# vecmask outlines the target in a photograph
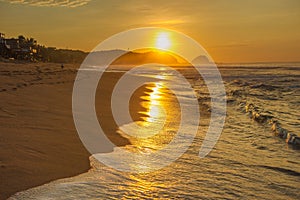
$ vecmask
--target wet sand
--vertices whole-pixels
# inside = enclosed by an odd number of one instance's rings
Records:
[[[82,144],[77,134],[74,124],[72,114],[72,93],[73,85],[79,65],[66,64],[63,70],[60,68],[60,64],[38,63],[0,63],[0,134],[0,199],[5,199],[17,192],[49,182],[56,179],[74,176],[89,170],[89,154]],[[110,100],[109,95],[114,84],[122,74],[120,73],[105,73],[103,78],[105,86],[99,91],[97,91],[96,102],[97,113],[99,121],[108,137],[115,145],[120,146],[129,144],[129,141],[116,133],[117,126],[112,119],[110,108]],[[141,96],[142,88],[135,95]],[[133,110],[140,110],[140,106],[135,106]],[[133,118],[137,119],[140,117],[133,114]],[[133,104],[139,105],[138,101]]]

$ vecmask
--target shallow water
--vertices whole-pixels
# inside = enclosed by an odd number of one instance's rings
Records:
[[[276,120],[284,130],[300,135],[300,65],[295,63],[290,64],[273,64],[223,65],[219,66],[226,89],[228,102],[226,122],[222,134],[213,150],[209,155],[202,159],[199,158],[198,153],[209,124],[209,94],[203,81],[191,71],[184,68],[179,69],[189,80],[193,85],[200,103],[201,117],[200,124],[197,135],[188,149],[179,159],[167,166],[154,172],[144,173],[121,172],[105,166],[92,157],[90,158],[92,167],[90,171],[75,177],[59,180],[17,194],[10,199],[157,199],[279,199],[299,199],[300,165],[300,152],[296,145],[287,144],[284,139],[275,136],[271,128],[270,120]],[[143,105],[147,110],[143,111],[144,119],[138,123],[145,127],[154,122],[159,124],[164,123],[164,127],[158,135],[149,138],[138,139],[127,136],[133,142],[131,146],[116,148],[114,154],[118,157],[118,149],[122,148],[142,154],[148,154],[164,147],[176,134],[180,118],[178,103],[173,97],[173,93],[164,88],[173,79],[174,73],[162,70],[158,80],[147,86],[149,90],[142,98],[144,99]],[[247,104],[253,104],[260,113],[268,113],[267,121],[257,121],[244,109]],[[189,106],[191,95],[178,84],[179,97]],[[120,134],[127,135],[122,131],[135,131],[130,123],[121,127]],[[137,169],[150,166],[142,160],[138,160],[133,167]],[[198,124],[184,124],[186,130]],[[154,76],[149,70],[144,76]],[[145,128],[144,132],[135,134],[149,134]],[[164,111],[157,105],[163,105]]]

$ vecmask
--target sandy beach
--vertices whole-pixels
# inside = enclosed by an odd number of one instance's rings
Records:
[[[2,62],[0,65],[0,74],[1,78],[0,91],[0,117],[1,121],[0,126],[0,199],[5,199],[16,192],[40,185],[56,179],[73,176],[87,171],[90,167],[88,158],[90,154],[87,151],[83,146],[77,134],[72,117],[72,93],[73,85],[79,65],[66,64],[62,70],[60,64],[42,63],[6,63]],[[101,113],[101,124],[106,133],[112,133],[107,136],[116,146],[121,146],[129,143],[128,140],[116,134],[116,126],[112,119],[108,98],[97,98],[97,104],[102,106],[97,107],[98,113]],[[119,73],[107,73],[103,78],[106,80],[106,87],[97,92],[97,97],[100,93],[102,97],[113,88],[113,84],[118,79]],[[111,83],[111,87],[107,83]]]

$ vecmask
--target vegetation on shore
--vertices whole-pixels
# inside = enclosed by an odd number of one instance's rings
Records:
[[[58,49],[55,47],[47,47],[43,45],[37,43],[37,41],[33,38],[27,38],[22,35],[19,35],[18,38],[5,38],[4,34],[0,33],[0,56],[3,59],[18,60],[30,61],[35,62],[39,61],[43,62],[66,63],[81,63],[88,54],[89,53],[78,50],[62,49]]]

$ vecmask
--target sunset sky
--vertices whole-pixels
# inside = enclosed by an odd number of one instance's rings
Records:
[[[289,61],[300,61],[300,0],[233,0],[229,1],[225,0],[205,1],[197,0],[175,1],[160,1],[132,0],[128,1],[116,0],[109,1],[87,0],[47,0],[43,1],[27,0],[0,0],[0,32],[5,33],[6,37],[15,37],[21,34],[27,37],[33,37],[41,44],[61,48],[78,49],[86,51],[90,51],[99,43],[112,35],[129,29],[152,26],[173,29],[184,33],[198,41],[208,52],[216,62],[266,62]]]

